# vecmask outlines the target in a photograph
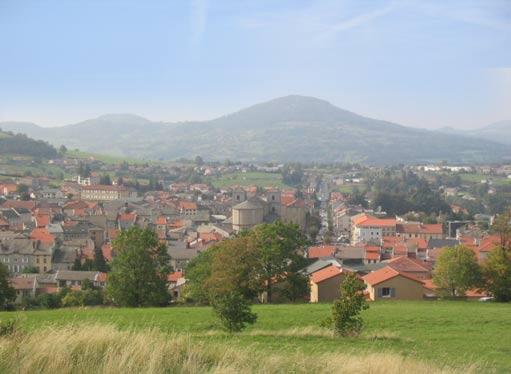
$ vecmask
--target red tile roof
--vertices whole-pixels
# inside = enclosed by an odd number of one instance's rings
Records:
[[[330,257],[334,255],[336,251],[336,247],[331,245],[329,246],[318,246],[310,247],[308,250],[308,258],[309,258]]]
[[[353,222],[355,226],[364,227],[389,227],[396,226],[396,219],[382,219],[367,215],[363,215],[360,217],[356,218]]]
[[[409,258],[404,256],[400,256],[387,261],[388,266],[400,272],[406,272],[410,273],[419,272],[425,272],[429,273],[431,270],[428,264],[420,260],[414,259]]]
[[[168,279],[167,277],[168,282],[176,282],[181,278],[183,277],[183,272],[178,271],[176,272],[175,272],[168,274]]]
[[[402,276],[403,277],[422,284],[424,283],[420,280],[407,274],[404,274],[388,266],[386,267],[370,273],[361,278],[367,283],[372,286],[376,285],[398,276]]]
[[[321,269],[311,274],[311,281],[317,284],[331,278],[338,276],[342,274],[342,270],[335,266],[331,265],[329,266]]]
[[[37,228],[33,229],[30,235],[30,239],[34,240],[38,240],[45,244],[50,244],[54,243],[55,237],[49,233],[49,231],[45,228]]]
[[[411,234],[443,234],[443,228],[442,224],[434,224],[412,223],[401,223],[397,225],[397,231],[402,233]]]

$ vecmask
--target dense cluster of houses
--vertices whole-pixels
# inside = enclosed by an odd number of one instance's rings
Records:
[[[12,282],[19,296],[58,292],[64,285],[79,289],[82,280],[88,279],[101,287],[107,282],[107,274],[103,273],[75,270],[78,266],[94,260],[99,251],[108,263],[116,256],[111,244],[120,231],[135,226],[154,229],[160,241],[166,245],[175,272],[169,276],[170,291],[177,297],[185,281],[184,271],[188,262],[202,251],[243,228],[278,219],[295,223],[305,228],[306,214],[315,206],[309,195],[298,199],[295,190],[258,189],[254,186],[248,187],[236,187],[213,191],[209,185],[179,182],[171,184],[163,191],[153,191],[140,195],[121,185],[100,185],[97,178],[76,179],[62,183],[59,188],[51,188],[45,183],[25,181],[29,187],[31,199],[22,201],[17,191],[19,183],[0,183],[0,262],[6,266],[12,276]],[[248,204],[254,204],[255,210],[251,210]]]
[[[499,244],[499,237],[481,232],[475,227],[468,227],[463,230],[458,230],[455,238],[445,238],[442,224],[425,224],[418,222],[407,222],[398,218],[381,218],[365,213],[360,213],[355,209],[343,209],[339,211],[341,216],[349,216],[349,225],[342,228],[351,235],[351,243],[342,245],[321,245],[308,248],[307,257],[313,261],[305,270],[310,282],[310,302],[331,301],[339,296],[340,285],[347,273],[356,273],[365,284],[367,298],[371,300],[386,299],[400,299],[419,300],[430,297],[437,297],[437,291],[432,279],[432,273],[438,255],[447,248],[462,244],[473,250],[478,260],[483,263],[489,252]],[[486,296],[477,290],[470,290],[466,297],[481,297]]]

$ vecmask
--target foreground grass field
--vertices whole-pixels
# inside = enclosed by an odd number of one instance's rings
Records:
[[[223,332],[218,326],[210,309],[205,307],[183,307],[139,309],[116,309],[104,308],[82,309],[65,309],[50,311],[10,312],[0,313],[0,320],[16,318],[34,341],[63,330],[82,326],[84,330],[69,336],[84,334],[92,329],[119,329],[126,332],[118,334],[132,334],[148,332],[164,335],[150,336],[161,344],[162,336],[170,336],[174,339],[189,339],[192,346],[201,346],[211,354],[210,349],[237,349],[236,354],[262,358],[271,356],[280,363],[274,365],[289,365],[300,357],[307,357],[311,364],[320,360],[346,361],[351,356],[360,359],[367,358],[366,365],[377,357],[389,357],[389,365],[396,370],[404,370],[401,365],[415,365],[413,371],[455,370],[481,372],[511,372],[511,305],[474,302],[425,302],[380,302],[371,304],[371,308],[363,313],[366,326],[363,336],[355,339],[340,339],[331,337],[328,332],[318,327],[320,321],[329,314],[330,305],[258,305],[254,307],[259,317],[257,323],[240,334],[230,335]],[[3,362],[13,342],[4,337],[0,343],[0,358]],[[226,365],[219,361],[203,358],[212,364],[206,368],[213,371],[218,369],[215,365]],[[370,367],[360,368],[360,372],[394,372],[389,370],[375,371]],[[304,369],[316,371],[316,367],[304,365]],[[63,344],[71,338],[59,336]],[[241,367],[233,366],[230,371],[240,371]],[[257,371],[257,365],[246,369],[250,371]]]

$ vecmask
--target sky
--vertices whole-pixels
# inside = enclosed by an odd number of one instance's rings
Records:
[[[266,100],[291,94],[320,97],[339,107],[367,116],[396,122],[404,125],[427,128],[451,127],[465,129],[480,127],[496,121],[511,119],[511,0],[390,1],[338,0],[311,1],[301,0],[72,0],[0,0],[0,121],[30,121],[45,126],[65,125],[109,113],[134,113],[156,121],[201,120],[214,118]]]

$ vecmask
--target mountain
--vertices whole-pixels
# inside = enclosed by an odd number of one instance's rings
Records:
[[[219,160],[270,161],[361,161],[377,164],[410,163],[437,161],[462,162],[483,162],[500,160],[511,157],[511,147],[459,134],[450,134],[407,127],[390,122],[368,118],[339,108],[326,101],[310,97],[293,95],[271,100],[210,121],[173,123],[153,122],[138,116],[125,114],[109,115],[62,127],[46,128],[28,126],[20,127],[10,124],[0,123],[0,128],[23,131],[29,135],[46,140],[56,145],[64,144],[69,148],[78,148],[86,151],[138,158],[159,159],[192,158],[198,154],[207,159]]]
[[[480,138],[493,141],[504,144],[511,145],[511,119],[506,121],[500,121],[479,129],[471,131],[468,133],[470,136],[474,136]]]
[[[498,143],[507,145],[511,145],[511,120],[502,121],[496,122],[481,128],[468,130],[456,129],[449,127],[444,127],[437,130],[439,132],[446,134],[454,135],[458,135],[470,137],[492,141]]]

